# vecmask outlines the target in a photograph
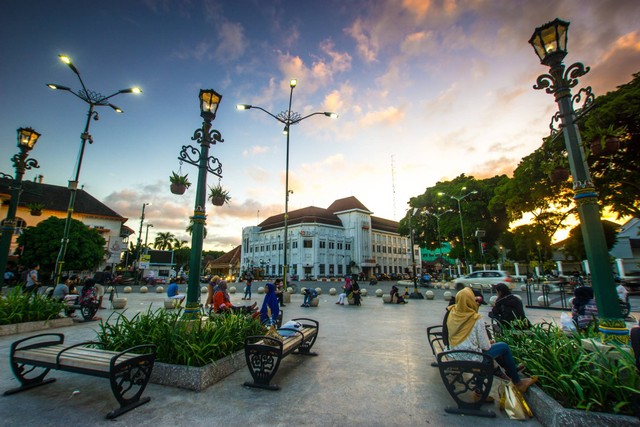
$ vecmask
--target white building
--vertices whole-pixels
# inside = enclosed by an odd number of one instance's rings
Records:
[[[289,212],[288,227],[288,262],[290,274],[302,278],[312,277],[320,279],[362,273],[368,278],[376,273],[399,274],[412,271],[412,259],[409,238],[398,235],[398,222],[372,216],[372,212],[353,196],[334,201],[327,209],[312,206]],[[241,272],[252,271],[256,277],[282,275],[284,263],[284,214],[279,214],[268,218],[257,226],[243,228],[242,239]],[[419,248],[414,246],[415,260],[420,260]]]

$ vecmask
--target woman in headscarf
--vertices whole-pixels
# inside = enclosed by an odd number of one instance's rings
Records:
[[[265,324],[269,323],[276,324],[277,319],[280,311],[278,302],[276,294],[276,288],[275,284],[271,283],[266,283],[265,296],[260,311],[260,319],[261,323]]]
[[[257,311],[257,302],[250,306],[235,306],[231,303],[229,295],[227,291],[227,282],[224,280],[220,280],[218,284],[218,291],[214,294],[213,305],[214,313],[234,312],[239,313],[252,314],[254,318],[260,315]]]
[[[213,306],[213,298],[217,290],[216,288],[220,279],[219,275],[214,275],[210,280],[207,287],[207,297],[205,305],[205,307],[209,307],[212,308]]]
[[[344,300],[349,297],[347,296],[351,293],[352,287],[351,280],[348,276],[345,279],[345,285],[341,288],[343,288],[343,293],[339,294],[339,298],[336,304],[343,305],[344,305]]]
[[[471,288],[466,288],[457,293],[454,305],[448,307],[449,313],[446,322],[450,350],[470,350],[484,353],[493,357],[501,359],[501,365],[505,368],[506,372],[520,392],[524,393],[529,387],[537,381],[537,377],[521,379],[510,349],[508,345],[502,342],[492,343],[489,339],[483,318],[478,312],[479,305]]]

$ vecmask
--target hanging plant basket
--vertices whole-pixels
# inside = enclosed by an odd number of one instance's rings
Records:
[[[174,194],[181,195],[185,193],[186,189],[192,186],[188,179],[188,175],[181,175],[180,173],[172,172],[172,174],[170,177],[170,191]]]
[[[601,151],[602,156],[603,155],[611,155],[616,153],[620,147],[620,143],[618,138],[615,136],[608,136],[606,137],[604,146]]]
[[[171,183],[170,185],[170,189],[171,193],[178,195],[180,195],[184,194],[187,188],[187,185],[183,184],[175,183]]]
[[[224,205],[225,201],[225,197],[223,196],[218,196],[210,198],[214,206],[220,206]]]
[[[42,210],[44,207],[44,205],[37,203],[33,203],[35,204],[30,204],[25,207],[30,210],[30,214],[33,216],[41,216],[42,214]]]
[[[600,138],[595,138],[597,139],[592,140],[590,147],[591,154],[594,156],[598,156],[602,154],[603,149]]]
[[[569,177],[570,174],[568,169],[567,169],[563,167],[558,167],[554,168],[550,175],[550,178],[551,182],[555,184],[566,181]]]
[[[30,213],[33,216],[41,216],[42,214],[42,210],[38,209],[33,209],[35,210],[31,210]]]

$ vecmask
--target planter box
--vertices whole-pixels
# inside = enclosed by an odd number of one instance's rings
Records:
[[[0,326],[0,336],[5,336],[14,334],[31,332],[49,329],[69,326],[73,325],[73,319],[65,317],[65,318],[54,319],[43,321],[27,322]]]
[[[548,395],[539,387],[531,387],[525,397],[527,402],[531,408],[536,419],[545,427],[570,427],[593,426],[610,426],[623,427],[640,426],[640,419],[630,416],[593,412],[589,412],[581,410],[564,408],[556,401]]]
[[[150,381],[153,383],[187,389],[197,391],[202,391],[224,378],[247,365],[243,349],[233,354],[208,365],[201,367],[192,367],[181,365],[173,365],[159,362],[155,362]]]

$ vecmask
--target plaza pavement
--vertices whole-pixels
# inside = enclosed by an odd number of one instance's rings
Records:
[[[430,366],[433,359],[427,340],[426,327],[440,323],[446,306],[442,290],[435,290],[435,300],[412,300],[406,305],[383,304],[374,294],[375,289],[382,288],[387,294],[392,282],[382,282],[375,286],[363,285],[369,292],[360,307],[335,305],[336,297],[328,294],[329,287],[340,288],[340,283],[300,283],[323,288],[318,308],[302,308],[302,295],[296,294],[284,309],[284,320],[299,317],[308,317],[320,321],[319,335],[314,348],[318,357],[290,356],[284,359],[274,380],[282,390],[270,391],[243,387],[243,382],[252,379],[245,367],[199,393],[150,383],[144,393],[151,401],[113,420],[106,420],[105,414],[118,406],[107,379],[56,371],[48,375],[59,379],[54,383],[9,396],[0,396],[0,426],[66,426],[70,425],[175,426],[462,426],[540,425],[535,418],[525,422],[509,420],[499,409],[497,403],[484,405],[497,413],[494,419],[446,414],[444,408],[455,403],[445,390],[437,369]],[[9,348],[11,343],[34,333],[0,337],[0,390],[4,391],[19,385],[9,367]],[[120,295],[128,298],[126,316],[163,306],[164,295],[153,292],[142,294],[136,288],[134,293]],[[68,344],[93,339],[99,322],[89,322],[47,331],[64,333]],[[527,313],[532,322],[559,320],[560,311],[528,309]],[[256,291],[265,282],[254,282],[254,301],[261,303],[263,296]],[[114,312],[108,308],[97,313],[105,320]],[[231,296],[234,304],[244,303],[239,292]],[[481,311],[485,316],[491,306],[482,306]],[[497,399],[497,381],[491,393]]]

